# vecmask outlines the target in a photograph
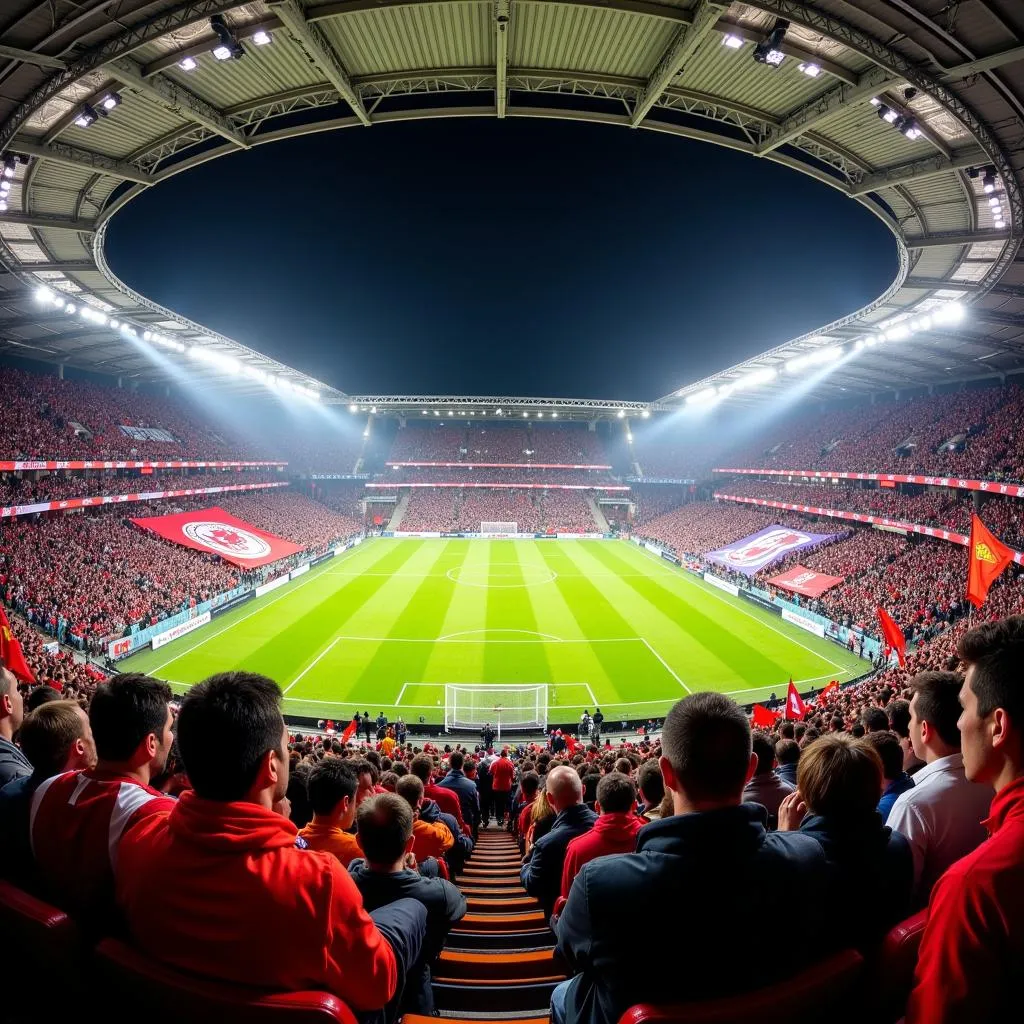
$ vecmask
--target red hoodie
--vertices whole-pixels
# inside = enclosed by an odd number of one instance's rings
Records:
[[[584,864],[598,857],[614,854],[635,852],[637,834],[647,822],[632,813],[602,813],[590,831],[571,840],[567,847],[563,868],[560,896],[567,899],[574,879]]]
[[[289,820],[254,803],[208,801],[188,790],[170,813],[155,815],[138,825],[121,840],[116,876],[118,902],[137,944],[157,959],[183,971],[275,991],[318,990],[332,992],[357,1011],[383,1008],[397,990],[397,966],[393,951],[363,908],[362,897],[345,868],[331,855],[295,848],[297,830]]]

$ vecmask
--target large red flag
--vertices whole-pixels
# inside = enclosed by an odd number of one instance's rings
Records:
[[[26,661],[19,642],[14,636],[4,608],[0,605],[0,657],[7,668],[16,678],[31,684],[36,682],[35,678]]]
[[[992,584],[1012,561],[1014,552],[995,537],[985,526],[977,515],[972,515],[972,520],[969,543],[969,566],[966,598],[977,607],[981,607]]]
[[[771,729],[781,714],[759,704],[753,704],[753,725],[758,728]]]
[[[341,741],[343,744],[347,744],[355,733],[358,727],[358,718],[353,718],[346,727],[341,736]]]
[[[833,692],[837,692],[839,689],[839,681],[833,679],[822,689],[819,699],[819,704],[827,700]]]
[[[881,628],[882,636],[887,647],[896,651],[900,666],[905,667],[906,661],[906,640],[902,631],[885,609],[879,606],[875,609]]]
[[[803,719],[806,712],[806,707],[804,702],[800,696],[792,679],[791,679],[788,686],[785,715],[786,719]]]

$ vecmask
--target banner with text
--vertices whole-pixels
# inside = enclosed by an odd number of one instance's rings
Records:
[[[752,576],[761,569],[788,554],[804,549],[820,542],[834,539],[833,535],[809,533],[800,530],[773,525],[728,546],[705,553],[704,557],[748,576]]]
[[[267,564],[300,552],[302,547],[263,530],[233,516],[218,507],[163,516],[132,519],[133,523],[168,540],[193,549],[215,553],[230,563],[245,568],[252,568]]]
[[[813,597],[818,597],[825,592],[843,582],[846,578],[816,572],[798,564],[785,572],[767,581],[768,583],[793,592]]]

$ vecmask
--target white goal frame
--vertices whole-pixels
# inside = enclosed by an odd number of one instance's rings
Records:
[[[485,521],[481,521],[480,526],[480,536],[518,534],[518,522]]]
[[[444,727],[446,732],[457,730],[482,729],[485,724],[490,723],[495,727],[498,742],[503,730],[534,730],[547,731],[549,684],[464,684],[444,683],[445,702]]]

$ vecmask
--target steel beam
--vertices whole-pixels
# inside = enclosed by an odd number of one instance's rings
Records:
[[[948,83],[960,81],[971,76],[992,70],[1010,63],[1024,60],[1024,46],[1017,46],[1009,49],[950,68],[941,76],[941,80]]]
[[[495,36],[496,48],[496,78],[495,85],[497,118],[504,118],[506,114],[508,93],[507,77],[508,69],[508,32],[510,20],[511,0],[495,0],[494,7]]]
[[[60,70],[67,66],[66,62],[58,58],[6,45],[0,45],[0,57],[41,67]]]
[[[909,277],[904,282],[904,287],[926,290],[938,290],[942,289],[959,290],[969,294],[973,294],[982,292],[1020,298],[1024,298],[1024,285],[1017,285],[1000,282],[990,286],[985,286],[974,282],[950,280],[935,278]]]
[[[57,271],[65,273],[99,272],[93,261],[63,261],[41,262],[36,263],[23,260],[18,268],[27,272],[52,272]]]
[[[904,240],[908,249],[917,249],[941,246],[961,246],[987,242],[1005,242],[1011,238],[1009,229],[1001,230],[982,230],[974,232],[938,232],[921,236],[907,236]]]
[[[49,160],[59,164],[91,172],[114,176],[124,180],[150,186],[155,183],[154,177],[131,164],[105,155],[64,143],[37,144],[25,141],[16,140],[11,148],[23,155]]]
[[[978,148],[972,147],[954,153],[948,158],[940,154],[902,164],[880,169],[864,177],[861,181],[850,186],[848,193],[852,198],[885,188],[908,184],[930,177],[985,164],[988,159],[984,151]]]
[[[644,119],[668,86],[695,52],[702,41],[714,28],[727,5],[701,0],[696,11],[691,25],[678,28],[647,81],[637,101],[630,119],[631,126],[637,127]]]
[[[0,213],[0,223],[18,224],[37,229],[46,229],[63,230],[93,233],[96,229],[94,222],[84,220],[32,214],[25,214],[13,212]]]
[[[324,31],[317,25],[308,21],[305,12],[296,0],[268,0],[270,8],[279,17],[299,46],[333,86],[363,124],[369,127],[371,120],[359,95],[352,85],[348,73],[341,63]]]
[[[188,90],[176,83],[158,76],[144,78],[140,66],[130,58],[122,57],[109,62],[105,67],[113,77],[124,85],[132,88],[187,120],[201,124],[209,130],[243,149],[249,148],[250,143],[232,124],[225,115]]]
[[[850,105],[873,96],[899,79],[880,66],[874,66],[860,76],[856,85],[839,82],[791,112],[776,126],[771,128],[755,151],[755,155],[764,155],[804,134],[848,109]]]

